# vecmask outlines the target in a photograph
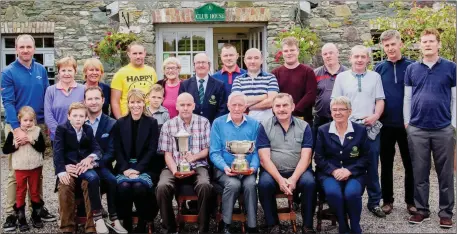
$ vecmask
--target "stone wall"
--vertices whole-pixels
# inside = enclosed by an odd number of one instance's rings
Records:
[[[19,32],[23,32],[28,24],[24,22],[29,22],[30,25],[36,22],[45,25],[52,25],[53,28],[42,32],[47,33],[54,34],[54,40],[55,56],[56,60],[62,57],[70,55],[74,57],[78,62],[78,79],[82,78],[82,69],[85,59],[92,57],[92,51],[89,46],[90,43],[97,41],[102,37],[107,30],[118,27],[117,23],[109,20],[105,12],[100,11],[99,6],[104,6],[111,1],[94,0],[86,1],[81,0],[75,1],[61,0],[19,1],[8,1],[0,3],[0,22],[15,25],[20,28]],[[7,30],[2,30],[4,35],[11,33]],[[41,32],[37,30],[36,33]]]
[[[306,21],[310,28],[317,32],[323,43],[333,42],[340,48],[340,60],[344,65],[349,65],[348,59],[351,47],[362,43],[371,37],[371,27],[369,21],[377,17],[392,15],[394,14],[393,10],[388,8],[389,1],[378,1],[374,2],[362,1],[321,1],[317,7],[313,9],[309,17]],[[323,64],[321,56],[317,55],[313,61],[313,66],[319,66]]]

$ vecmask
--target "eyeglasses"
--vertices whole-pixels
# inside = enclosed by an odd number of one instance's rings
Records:
[[[348,111],[350,109],[344,108],[341,108],[337,109],[331,109],[331,111],[337,113],[335,112],[340,112],[340,113]]]
[[[196,64],[194,65],[204,65],[209,64],[209,62],[203,61],[199,61],[194,63]]]
[[[165,70],[170,71],[174,71],[178,69],[178,67],[166,67]]]

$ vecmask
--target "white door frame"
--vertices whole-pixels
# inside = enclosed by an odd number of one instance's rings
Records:
[[[206,30],[205,39],[205,49],[210,61],[214,61],[214,53],[213,28],[228,27],[238,27],[259,28],[263,27],[263,35],[262,33],[263,44],[264,68],[267,68],[266,63],[267,51],[267,38],[266,29],[267,25],[264,23],[248,23],[244,24],[228,23],[220,23],[216,24],[155,24],[156,32],[156,71],[158,75],[159,80],[163,78],[162,64],[163,62],[163,41],[162,32],[180,32],[197,30],[201,31],[202,30]],[[211,72],[214,73],[213,66],[210,66]]]

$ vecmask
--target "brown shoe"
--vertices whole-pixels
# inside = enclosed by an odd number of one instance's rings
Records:
[[[425,216],[421,214],[417,213],[413,215],[409,218],[409,223],[414,224],[421,224],[422,222],[430,220],[429,216]]]
[[[386,214],[390,214],[392,212],[393,208],[393,203],[384,203],[382,207],[381,206],[382,211]]]
[[[441,217],[440,220],[440,227],[442,228],[449,229],[447,228],[452,228],[453,224],[452,220],[451,218]]]
[[[407,204],[407,210],[410,215],[414,215],[417,211],[417,207],[416,209],[415,205],[409,204]]]

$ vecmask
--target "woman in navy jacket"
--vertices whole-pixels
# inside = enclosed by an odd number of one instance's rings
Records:
[[[333,121],[320,127],[316,141],[315,156],[317,178],[322,186],[326,196],[328,204],[335,212],[339,223],[339,233],[361,233],[360,223],[360,219],[362,208],[362,196],[365,184],[364,181],[368,164],[368,154],[369,148],[367,142],[368,136],[365,128],[348,120],[351,113],[351,104],[349,98],[342,96],[333,99],[330,104]],[[346,218],[346,212],[349,216],[350,222],[350,230]]]
[[[135,233],[142,233],[146,232],[146,224],[153,220],[158,211],[153,186],[157,184],[161,169],[164,167],[162,160],[156,155],[159,135],[157,120],[151,117],[145,115],[146,96],[141,90],[133,89],[128,92],[127,98],[129,113],[117,121],[113,129],[114,143],[114,153],[116,160],[115,172],[117,173],[118,192],[119,198],[118,206],[120,210],[119,214],[120,218],[124,220],[124,227],[130,234],[132,231],[132,206],[134,202],[138,213],[139,219]]]

